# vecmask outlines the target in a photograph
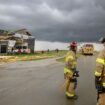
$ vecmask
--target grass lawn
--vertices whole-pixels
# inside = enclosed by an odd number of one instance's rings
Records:
[[[58,52],[54,51],[47,52],[41,53],[43,52],[38,52],[31,54],[0,54],[0,56],[4,56],[8,57],[5,59],[1,59],[0,61],[3,62],[1,61],[5,62],[9,62],[14,61],[12,62],[17,61],[24,61],[37,60],[51,58],[61,57],[65,55],[67,52],[66,50],[62,50]],[[12,56],[10,57],[7,56]]]

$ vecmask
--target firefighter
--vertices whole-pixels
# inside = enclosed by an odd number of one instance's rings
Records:
[[[95,77],[95,84],[97,91],[98,95],[97,96],[97,105],[105,105],[105,38],[103,38],[99,41],[101,41],[102,44],[103,42],[104,48],[102,51],[101,50],[97,58],[96,59],[96,64]]]
[[[78,77],[79,76],[77,71],[76,70],[76,57],[77,43],[76,42],[72,42],[70,45],[70,49],[66,56],[65,63],[66,61],[64,71],[65,84],[67,84],[65,86],[66,90],[66,94],[67,98],[72,99],[77,99],[78,98],[76,94],[75,96],[75,91],[77,83],[77,81],[76,77]]]

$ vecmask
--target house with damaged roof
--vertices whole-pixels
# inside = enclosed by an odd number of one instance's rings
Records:
[[[35,50],[35,39],[30,32],[26,29],[19,29],[21,30],[11,31],[0,30],[0,53],[10,53],[14,51],[16,53],[20,52],[21,53],[28,53],[36,51]]]

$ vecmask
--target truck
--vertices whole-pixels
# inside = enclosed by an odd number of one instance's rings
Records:
[[[93,55],[94,53],[94,45],[92,44],[84,44],[82,48],[82,54],[85,55]]]

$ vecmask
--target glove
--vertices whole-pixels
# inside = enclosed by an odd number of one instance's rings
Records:
[[[103,91],[102,81],[99,79],[101,78],[96,76],[95,79],[95,86],[98,91],[98,93],[102,93]]]
[[[74,71],[74,72],[73,76],[78,77],[79,77],[79,71]]]

